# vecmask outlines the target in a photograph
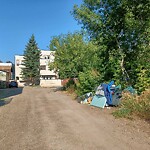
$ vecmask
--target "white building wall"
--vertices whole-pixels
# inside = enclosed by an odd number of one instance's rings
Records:
[[[55,75],[54,71],[50,71],[48,66],[50,62],[53,62],[54,60],[54,58],[53,53],[55,52],[45,51],[42,50],[41,53],[42,55],[40,61],[40,66],[46,66],[45,70],[40,70],[40,74],[43,75]]]
[[[24,60],[23,56],[17,55],[15,55],[15,78],[16,80],[18,76],[19,80],[24,80],[22,78],[21,71],[24,66],[22,64],[23,59]]]
[[[41,68],[40,71],[41,79],[45,79],[45,80],[53,78],[51,77],[56,77],[56,73],[54,71],[50,71],[49,68],[49,63],[54,61],[54,52],[50,51],[47,51],[41,50],[41,55],[40,64]],[[43,70],[42,68],[43,66]]]
[[[41,80],[48,80],[52,78],[56,78],[57,76],[57,75],[54,71],[50,71],[48,65],[49,63],[54,61],[54,52],[50,51],[41,50],[40,67],[41,65],[40,70]],[[21,71],[24,66],[23,67],[22,62],[24,58],[23,57],[25,56],[21,56],[17,55],[15,57],[15,80],[18,76],[20,81],[24,80],[22,78]],[[44,69],[41,69],[42,68]]]
[[[61,84],[61,80],[59,79],[55,79],[53,80],[40,80],[40,86],[43,87],[58,87],[63,86]]]

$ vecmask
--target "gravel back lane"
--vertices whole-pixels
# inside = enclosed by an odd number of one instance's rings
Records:
[[[10,103],[4,106],[0,107],[0,150],[111,150],[146,150],[150,149],[150,141],[149,134],[141,131],[133,131],[119,120],[115,120],[112,115],[103,115],[104,112],[95,108],[95,109],[86,105],[81,105],[62,92],[54,92],[54,90],[49,88],[39,88],[25,87],[22,94],[16,95]]]

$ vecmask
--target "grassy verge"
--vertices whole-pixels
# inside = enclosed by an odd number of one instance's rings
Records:
[[[139,96],[133,96],[127,93],[124,93],[122,99],[121,105],[120,105],[119,109],[118,109],[114,112],[113,113],[114,116],[118,118],[121,117],[123,117],[131,119],[134,117],[132,116],[138,116],[144,119],[149,120],[150,120],[150,89],[144,92]]]

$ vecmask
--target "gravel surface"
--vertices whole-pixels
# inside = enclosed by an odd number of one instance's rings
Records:
[[[82,105],[71,99],[71,97],[65,93],[48,88],[39,88],[26,87],[22,89],[8,89],[14,94],[10,94],[13,98],[11,102],[8,104],[0,107],[0,150],[150,150],[150,139],[149,124],[143,121],[139,120],[133,121],[122,119],[116,119],[110,114],[111,110],[107,109],[106,108],[102,110],[98,108],[93,107],[86,105]]]

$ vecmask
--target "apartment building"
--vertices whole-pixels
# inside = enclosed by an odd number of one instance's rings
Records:
[[[42,79],[47,80],[54,79],[58,78],[57,74],[53,71],[55,70],[51,71],[49,69],[48,64],[54,61],[54,51],[47,51],[41,50],[41,54],[40,65],[40,75],[41,75],[40,79],[44,80]]]
[[[40,80],[47,80],[54,79],[58,78],[57,74],[53,71],[50,71],[48,67],[48,65],[49,63],[54,61],[54,52],[52,51],[41,50],[40,66]],[[24,66],[23,65],[24,56],[16,55],[15,56],[15,79],[21,82],[23,82],[23,77],[22,79],[21,71]]]

